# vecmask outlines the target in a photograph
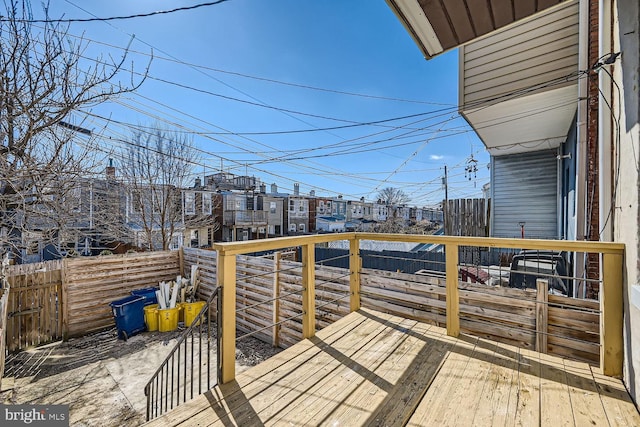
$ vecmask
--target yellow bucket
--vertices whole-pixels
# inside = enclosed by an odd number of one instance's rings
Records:
[[[192,323],[205,305],[206,305],[206,301],[197,301],[190,303],[183,303],[184,313],[184,318],[185,326],[187,327],[191,326]],[[198,322],[196,325],[200,324]]]
[[[184,322],[184,302],[179,302],[181,303],[177,303],[176,306],[179,310],[179,322]]]
[[[153,305],[148,305],[143,308],[144,312],[144,318],[145,324],[147,328],[147,331],[158,331],[158,304]]]
[[[177,330],[178,326],[179,308],[175,308],[163,309],[158,309],[159,326],[158,329],[161,332],[169,332]]]

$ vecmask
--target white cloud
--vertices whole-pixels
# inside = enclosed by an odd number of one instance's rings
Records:
[[[442,155],[430,155],[430,159],[433,160],[440,160],[444,159],[444,156]]]

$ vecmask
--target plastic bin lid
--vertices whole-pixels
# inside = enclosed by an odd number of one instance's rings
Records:
[[[140,301],[144,301],[145,297],[136,295],[131,295],[118,300],[114,301],[109,304],[111,307],[122,306],[128,304],[134,303]]]

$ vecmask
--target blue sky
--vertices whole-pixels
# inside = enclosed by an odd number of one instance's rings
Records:
[[[148,78],[137,92],[93,108],[87,118],[81,111],[76,119],[102,136],[104,147],[120,148],[115,140],[128,138],[132,129],[125,124],[150,126],[157,122],[190,134],[201,152],[193,173],[201,175],[223,169],[234,173],[254,175],[267,184],[277,183],[282,192],[290,192],[297,181],[303,194],[313,190],[319,195],[373,199],[384,186],[400,188],[411,197],[411,205],[424,206],[437,204],[444,196],[441,179],[446,164],[449,169],[449,198],[479,196],[482,185],[488,181],[488,153],[464,120],[455,113],[457,102],[457,50],[426,61],[404,28],[383,0],[318,1],[284,0],[231,0],[219,5],[164,15],[127,20],[70,24],[69,34],[85,37],[87,57],[121,57],[123,48],[131,42],[126,67],[143,73],[153,51]],[[196,1],[113,0],[108,2],[89,0],[55,0],[50,15],[55,18],[84,18],[135,14],[200,3]],[[479,165],[477,179],[467,180],[464,168],[472,152]],[[34,17],[39,17],[38,3],[34,2]]]

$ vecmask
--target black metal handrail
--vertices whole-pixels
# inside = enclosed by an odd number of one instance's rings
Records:
[[[181,335],[173,348],[145,386],[144,390],[147,401],[146,410],[146,420],[148,421],[174,408],[200,394],[210,389],[216,384],[212,382],[212,369],[217,384],[217,370],[211,363],[212,319],[210,308],[216,296],[220,302],[221,288],[216,287],[200,311],[191,324]],[[216,341],[216,352],[219,348]],[[216,339],[221,335],[217,332]],[[203,335],[206,341],[203,344]],[[197,374],[197,378],[193,377]]]

